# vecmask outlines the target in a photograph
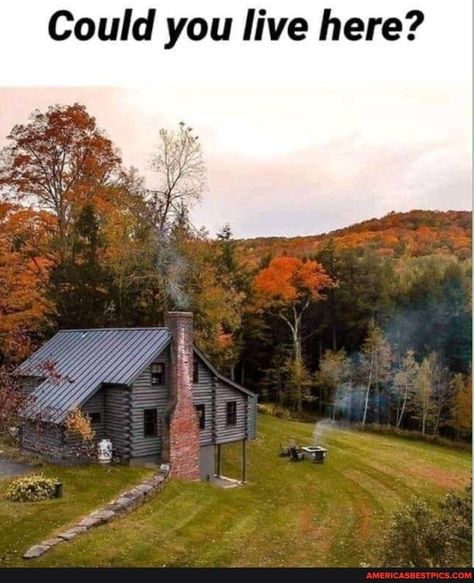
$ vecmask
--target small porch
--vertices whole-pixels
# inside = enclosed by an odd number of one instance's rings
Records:
[[[211,482],[223,488],[229,488],[243,485],[247,482],[248,470],[248,455],[247,438],[236,442],[219,443],[214,445],[200,446],[200,474],[201,480]],[[226,457],[227,450],[229,451]]]

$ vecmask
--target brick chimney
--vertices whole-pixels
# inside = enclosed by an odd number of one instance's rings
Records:
[[[163,461],[170,464],[170,475],[177,478],[193,480],[199,479],[199,429],[197,416],[193,401],[192,386],[193,356],[193,314],[189,312],[169,312],[166,317],[165,324],[171,332],[172,338],[170,353],[170,391],[164,435],[163,452]]]

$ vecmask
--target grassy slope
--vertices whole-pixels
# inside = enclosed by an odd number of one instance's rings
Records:
[[[3,495],[10,480],[6,479],[0,480],[0,567],[25,564],[20,555],[30,546],[39,542],[54,532],[113,498],[117,493],[140,481],[141,477],[151,473],[150,469],[134,467],[116,467],[106,468],[98,466],[82,467],[56,467],[47,466],[33,469],[34,473],[42,473],[47,476],[60,478],[64,485],[64,498],[34,503],[17,503],[7,501]]]
[[[325,435],[330,454],[324,466],[304,462],[296,464],[277,456],[279,442],[294,437],[303,442],[310,443],[313,425],[261,416],[259,420],[259,440],[251,446],[250,483],[244,488],[224,490],[205,484],[170,482],[160,495],[134,513],[85,535],[70,544],[62,545],[33,564],[63,566],[281,566],[350,566],[369,561],[396,505],[418,495],[426,496],[433,502],[448,489],[464,485],[470,478],[471,458],[468,453],[393,437],[333,430]],[[225,450],[227,475],[238,475],[238,456],[240,449],[230,447]]]

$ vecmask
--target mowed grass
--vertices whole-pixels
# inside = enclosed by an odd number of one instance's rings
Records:
[[[159,495],[133,513],[83,535],[71,543],[62,544],[38,560],[23,564],[34,566],[358,566],[362,563],[373,564],[376,549],[389,523],[393,509],[420,494],[434,504],[448,489],[462,487],[470,481],[472,457],[467,452],[394,437],[332,429],[323,438],[329,450],[327,461],[322,466],[308,462],[294,463],[278,456],[279,443],[293,437],[302,443],[311,443],[314,425],[259,416],[258,440],[250,446],[249,483],[244,487],[224,490],[208,484],[170,481]],[[241,446],[229,446],[224,449],[226,475],[239,477]],[[35,521],[42,518],[31,516],[33,528],[39,528]],[[95,486],[102,491],[100,480]]]
[[[64,496],[59,499],[27,503],[11,502],[5,499],[5,491],[11,480],[6,478],[0,480],[0,567],[25,565],[25,561],[20,556],[31,546],[48,537],[52,532],[59,532],[75,520],[92,511],[115,496],[119,492],[136,483],[153,472],[149,468],[135,467],[111,467],[91,466],[69,467],[45,465],[44,467],[32,468],[32,473],[58,478],[64,484]]]

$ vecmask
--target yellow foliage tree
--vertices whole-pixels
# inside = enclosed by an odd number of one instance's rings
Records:
[[[455,395],[454,417],[453,422],[454,426],[460,433],[469,434],[472,430],[472,375],[465,376],[459,373],[453,376],[452,385]]]

